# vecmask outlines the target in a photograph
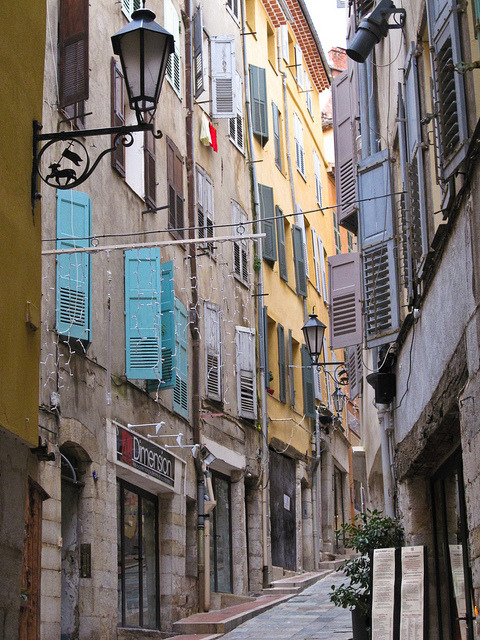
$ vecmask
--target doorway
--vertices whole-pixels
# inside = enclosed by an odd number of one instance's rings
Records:
[[[292,571],[296,571],[296,474],[295,461],[270,449],[270,499],[272,564]]]
[[[212,530],[211,534],[210,557],[211,569],[210,574],[211,588],[212,592],[233,593],[232,568],[231,518],[231,501],[230,478],[212,471],[212,482],[216,505],[210,517]]]

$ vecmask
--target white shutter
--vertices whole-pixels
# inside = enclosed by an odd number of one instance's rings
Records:
[[[321,207],[323,206],[322,195],[321,172],[321,166],[319,157],[316,151],[313,151],[314,165],[315,184],[316,192],[316,196],[317,204]]]
[[[249,419],[256,419],[257,415],[256,396],[256,376],[255,353],[255,330],[236,326],[236,359],[238,412],[239,416]]]
[[[310,78],[307,71],[305,69],[305,79],[306,101],[306,105],[309,112],[313,119],[312,97],[312,87],[311,83]]]
[[[309,275],[309,269],[308,250],[306,233],[304,217],[303,213],[298,204],[297,207],[297,213],[295,216],[295,221],[297,226],[300,227],[302,234],[302,241],[304,254],[305,268],[305,272],[308,279]]]
[[[322,289],[324,301],[328,304],[329,300],[328,293],[326,273],[325,260],[325,254],[324,247],[322,239],[318,235],[318,246],[320,266],[321,271],[322,285]]]
[[[141,8],[141,4],[140,0],[122,0],[122,10],[125,15],[128,19],[129,20],[131,20],[131,16],[132,12]]]
[[[229,135],[230,139],[242,152],[244,148],[243,123],[243,99],[242,80],[240,75],[237,71],[235,74],[235,85],[234,98],[236,115],[232,118],[230,118]]]
[[[206,371],[206,396],[212,399],[220,402],[222,400],[221,389],[221,373],[222,369],[221,360],[221,326],[220,322],[221,316],[219,307],[209,302],[205,302],[204,311],[204,324],[205,346],[206,351],[205,355]]]
[[[166,72],[166,77],[172,87],[179,96],[180,97],[181,86],[180,67],[180,53],[181,49],[180,44],[180,20],[174,6],[170,0],[164,0],[164,19],[165,29],[174,36],[174,52],[169,57]]]
[[[297,83],[301,89],[304,89],[304,77],[303,60],[303,56],[300,47],[297,45],[295,45],[295,53],[296,77]]]
[[[319,294],[322,295],[322,288],[320,270],[320,266],[318,246],[316,230],[312,227],[312,235],[313,251],[315,271],[316,281],[316,288]]]
[[[296,113],[294,115],[294,135],[295,141],[296,161],[296,165],[298,170],[304,178],[305,176],[305,162],[304,157],[303,134],[303,128],[300,120]]]
[[[236,114],[235,94],[234,90],[236,69],[235,66],[235,47],[234,36],[219,36],[211,38],[212,91],[212,116],[215,118],[233,118]]]
[[[314,387],[315,399],[321,401],[322,399],[321,376],[321,372],[320,368],[316,367],[313,368],[314,383]]]
[[[232,242],[234,257],[233,255],[234,272],[239,278],[245,282],[248,282],[248,244],[246,240],[240,237],[240,240]],[[241,233],[237,230],[247,223],[247,215],[236,201],[232,201],[232,221],[234,225],[233,234],[241,236]]]
[[[282,56],[287,65],[290,65],[289,48],[288,25],[280,25],[281,36],[281,40]]]

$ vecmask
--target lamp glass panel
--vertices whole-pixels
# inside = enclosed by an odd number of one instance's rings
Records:
[[[140,61],[140,46],[141,48],[140,32],[137,30],[125,34],[120,41],[121,51],[121,55],[124,65],[125,79],[131,105],[141,94],[141,81],[142,71]]]

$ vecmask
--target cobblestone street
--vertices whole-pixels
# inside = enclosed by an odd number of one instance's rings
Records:
[[[288,601],[277,606],[250,620],[223,636],[221,640],[350,640],[352,636],[350,611],[335,607],[330,601],[328,595],[332,584],[339,585],[343,580],[343,575],[334,573],[327,576]]]

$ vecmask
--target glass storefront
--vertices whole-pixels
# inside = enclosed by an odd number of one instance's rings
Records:
[[[118,621],[120,626],[159,629],[158,590],[159,577],[157,548],[158,532],[158,502],[156,497],[120,479],[117,482],[117,525],[118,547]]]

